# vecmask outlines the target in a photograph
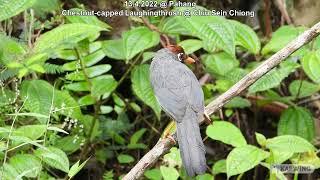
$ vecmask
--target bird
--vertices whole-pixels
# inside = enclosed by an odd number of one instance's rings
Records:
[[[175,120],[177,129],[177,138],[183,165],[188,175],[192,177],[198,174],[205,174],[207,167],[205,153],[205,147],[202,140],[198,120],[204,116],[204,96],[199,82],[194,73],[190,70],[186,64],[194,63],[196,61],[184,53],[183,47],[176,45],[169,45],[156,52],[150,66],[150,82],[156,98],[165,113]]]

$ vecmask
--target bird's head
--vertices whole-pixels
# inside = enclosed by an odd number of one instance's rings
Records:
[[[176,54],[180,62],[188,64],[192,64],[196,62],[193,58],[190,57],[186,54],[185,53],[182,47],[177,45],[168,45],[166,48],[173,53]]]

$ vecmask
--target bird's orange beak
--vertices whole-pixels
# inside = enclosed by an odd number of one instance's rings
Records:
[[[192,58],[188,56],[184,61],[186,64],[194,64],[196,61]]]

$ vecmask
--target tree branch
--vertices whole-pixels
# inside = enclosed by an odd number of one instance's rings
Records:
[[[227,91],[211,102],[205,109],[205,113],[209,115],[215,112],[228,102],[234,97],[238,95],[255,82],[265,74],[278,65],[291,54],[320,34],[320,22],[319,22],[311,28],[300,35],[285,47],[266,60],[260,65],[244,77]],[[123,180],[134,180],[140,178],[146,170],[152,166],[158,159],[170,149],[173,145],[170,141],[168,137],[164,139],[160,139],[157,143],[137,164],[131,169],[129,173],[124,176]],[[199,122],[201,123],[205,120],[203,119]]]

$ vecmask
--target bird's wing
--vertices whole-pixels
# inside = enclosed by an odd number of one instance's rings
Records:
[[[185,113],[187,107],[190,106],[197,112],[203,111],[203,93],[201,88],[197,79],[190,69],[186,66],[179,62],[175,62],[177,63],[172,64],[172,67],[163,67],[166,68],[163,72],[163,69],[159,68],[153,71],[151,81],[156,97],[159,103],[162,107],[164,111],[168,114],[174,119],[179,122],[182,120]]]

